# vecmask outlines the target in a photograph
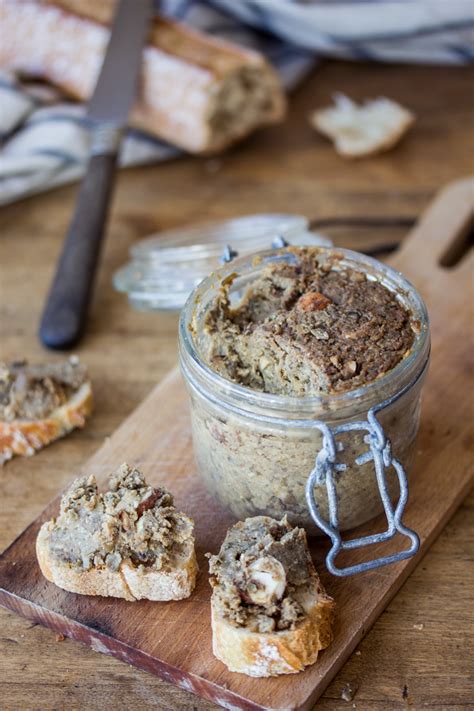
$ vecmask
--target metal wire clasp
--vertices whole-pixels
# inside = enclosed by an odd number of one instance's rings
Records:
[[[418,535],[402,523],[402,517],[408,497],[408,483],[405,471],[401,463],[392,456],[390,443],[376,417],[376,413],[393,402],[394,397],[367,411],[367,421],[342,424],[331,428],[323,422],[316,421],[315,425],[323,434],[323,445],[317,455],[314,468],[308,478],[306,488],[306,499],[313,521],[332,539],[332,546],[326,558],[326,564],[329,571],[336,576],[348,576],[400,561],[412,556],[418,551],[420,543]],[[361,537],[343,542],[339,529],[337,497],[334,475],[336,471],[344,471],[347,466],[337,462],[337,452],[343,449],[342,443],[336,443],[336,436],[341,433],[351,431],[367,431],[364,441],[369,445],[369,450],[354,461],[358,466],[373,460],[378,485],[387,521],[387,530],[381,533]],[[334,560],[341,551],[364,547],[392,539],[398,533],[410,539],[411,543],[409,549],[397,553],[343,568],[336,567]],[[329,522],[324,519],[320,513],[314,495],[314,486],[326,483],[329,512]],[[386,470],[392,466],[398,476],[400,495],[396,505],[392,504],[386,481]]]
[[[235,258],[239,256],[238,252],[232,248],[231,244],[226,244],[224,248],[223,253],[220,259],[221,264],[229,263]],[[281,235],[276,235],[273,239],[271,243],[271,247],[275,249],[281,248],[289,246],[289,244],[285,238]]]

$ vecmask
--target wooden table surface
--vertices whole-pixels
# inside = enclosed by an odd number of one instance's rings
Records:
[[[372,216],[415,218],[443,184],[473,171],[473,68],[398,67],[326,63],[293,97],[287,122],[260,133],[220,158],[184,158],[170,163],[125,171],[120,176],[88,331],[77,351],[90,368],[96,392],[96,409],[88,427],[51,446],[32,459],[16,459],[0,470],[0,548],[4,548],[70,480],[77,466],[89,456],[176,362],[176,315],[136,313],[111,286],[112,273],[126,261],[130,244],[151,232],[204,219],[257,212],[295,212],[314,218]],[[472,594],[474,578],[472,559],[474,495],[470,496],[317,704],[322,711],[337,709],[464,709],[474,707]],[[122,663],[67,640],[0,609],[0,706],[7,711],[63,709],[211,709],[215,706]],[[0,211],[0,357],[60,358],[45,352],[35,338],[40,312],[73,205],[75,187],[67,187],[6,207]],[[411,108],[419,117],[412,131],[393,152],[359,162],[347,162],[337,156],[328,142],[313,133],[305,119],[310,110],[327,102],[332,92],[339,90],[359,99],[384,94]],[[401,239],[407,228],[383,227],[375,229],[338,228],[327,231],[337,244],[359,248]],[[355,692],[352,702],[340,696],[349,683]]]

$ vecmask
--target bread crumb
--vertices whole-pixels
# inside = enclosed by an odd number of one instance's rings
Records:
[[[353,700],[357,691],[357,687],[351,684],[352,683],[347,683],[342,689],[341,694],[341,698],[345,701],[349,702]]]
[[[410,695],[409,694],[407,685],[405,684],[402,691],[402,697],[405,702],[406,700],[407,705],[413,705],[413,701]]]
[[[361,654],[362,654],[360,650],[357,650],[355,653],[356,656],[361,656]]]
[[[413,628],[420,631],[424,629],[424,625],[423,623],[413,624]]]
[[[358,105],[345,95],[338,93],[333,96],[335,105],[313,112],[310,118],[311,125],[334,142],[336,150],[340,155],[350,158],[362,157],[385,151],[393,147],[413,124],[415,117],[411,112],[395,102],[385,97],[380,97]]]
[[[65,640],[65,636],[63,634],[59,633],[55,635],[55,641],[57,642],[61,642]]]

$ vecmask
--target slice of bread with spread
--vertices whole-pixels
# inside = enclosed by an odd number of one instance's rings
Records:
[[[213,588],[211,603],[213,642],[213,652],[230,670],[256,677],[265,677],[299,672],[316,661],[319,651],[327,647],[332,639],[333,600],[323,590],[310,556],[304,529],[292,527],[285,518],[280,521],[264,516],[257,516],[238,523],[229,530],[218,555],[210,556],[210,581]]]
[[[111,478],[109,491],[100,493],[94,476],[77,479],[62,497],[59,516],[43,524],[37,537],[36,550],[41,571],[46,578],[65,590],[81,594],[118,597],[128,600],[147,599],[161,601],[187,598],[194,588],[198,568],[194,548],[193,521],[174,507],[172,495],[163,488],[154,488],[148,485],[139,470],[124,463]]]
[[[43,365],[29,365],[25,360],[8,364],[0,363],[0,465],[15,455],[30,456],[49,443],[63,436],[75,428],[83,427],[93,405],[92,388],[86,368],[74,357],[68,361]]]

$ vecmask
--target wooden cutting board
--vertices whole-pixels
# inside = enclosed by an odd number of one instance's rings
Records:
[[[205,493],[194,471],[186,391],[177,370],[171,372],[78,473],[95,473],[99,481],[104,484],[110,472],[125,460],[142,467],[151,484],[163,483],[175,493],[176,503],[196,520],[197,553],[201,570],[195,592],[187,601],[163,603],[135,602],[80,596],[63,591],[46,581],[39,571],[34,552],[35,536],[42,522],[58,512],[59,497],[20,535],[0,557],[0,603],[15,612],[106,653],[151,672],[168,681],[230,709],[307,709],[311,707],[422,557],[472,485],[472,434],[474,417],[472,364],[474,252],[466,246],[472,227],[474,180],[467,179],[452,184],[441,192],[391,262],[405,274],[422,293],[428,305],[432,327],[432,363],[425,386],[416,465],[411,478],[410,497],[404,520],[421,535],[421,550],[415,559],[350,578],[335,578],[326,573],[323,562],[328,543],[316,539],[311,549],[327,590],[337,601],[337,617],[334,642],[320,657],[317,663],[301,674],[273,679],[254,679],[230,672],[212,656],[206,551],[217,551],[232,518]],[[360,534],[374,528],[374,522],[362,528]],[[383,550],[374,547],[374,555]]]

